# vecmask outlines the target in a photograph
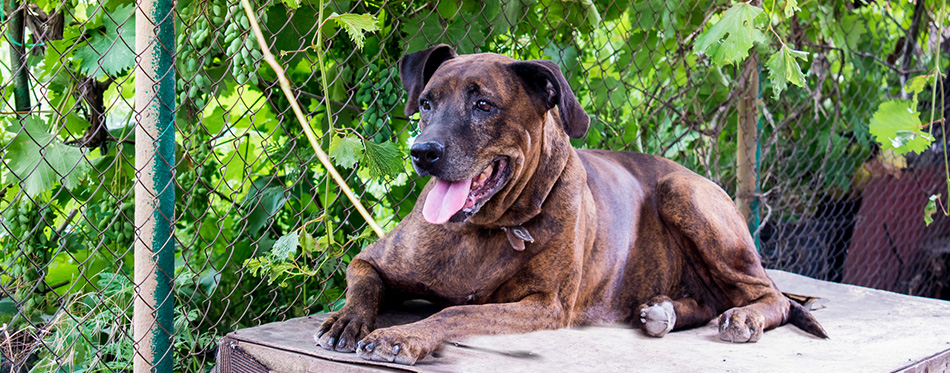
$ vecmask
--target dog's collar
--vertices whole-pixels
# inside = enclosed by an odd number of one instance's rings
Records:
[[[518,226],[502,227],[500,228],[506,233],[508,241],[516,251],[525,251],[525,242],[534,242],[533,238],[527,229],[519,225]]]

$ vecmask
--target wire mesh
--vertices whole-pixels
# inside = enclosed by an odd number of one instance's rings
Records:
[[[719,65],[693,49],[699,36],[722,21],[729,4],[718,1],[577,1],[451,0],[386,2],[285,0],[252,3],[268,45],[286,71],[313,127],[348,183],[387,230],[408,214],[427,179],[415,177],[405,157],[417,122],[401,113],[405,98],[395,66],[400,55],[445,42],[461,53],[497,52],[521,59],[551,59],[559,64],[592,119],[590,132],[574,146],[645,152],[671,158],[718,183],[734,197],[756,199],[750,223],[766,266],[824,279],[950,300],[950,220],[938,212],[929,226],[922,219],[929,198],[947,187],[942,120],[948,107],[940,90],[929,84],[916,99],[921,113],[936,112],[930,129],[938,141],[922,154],[899,155],[876,144],[867,127],[882,102],[912,97],[903,87],[912,78],[947,69],[947,37],[934,7],[921,2],[839,2],[795,5],[765,1],[767,40],[759,46],[758,151],[757,190],[741,197],[736,190],[737,121],[741,63]],[[130,371],[136,348],[131,333],[133,248],[136,236],[133,186],[143,170],[135,169],[135,2],[127,1],[6,2],[0,26],[0,80],[2,84],[0,207],[0,371]],[[181,0],[176,5],[177,134],[175,165],[175,371],[210,371],[218,338],[239,328],[338,309],[343,303],[344,270],[351,257],[375,238],[320,165],[280,91],[276,73],[265,64],[240,3],[233,0]],[[772,52],[784,46],[809,53],[800,63],[806,80],[779,93],[767,64]],[[359,45],[339,22],[315,21],[345,13],[374,15],[380,26]]]

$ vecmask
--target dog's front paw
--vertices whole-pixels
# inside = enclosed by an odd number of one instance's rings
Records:
[[[642,329],[647,335],[655,337],[663,337],[673,329],[676,321],[676,317],[672,301],[667,297],[657,297],[646,304],[640,306],[640,320]]]
[[[760,313],[750,309],[744,308],[733,308],[724,312],[719,318],[719,338],[724,341],[736,343],[757,342],[763,333],[765,322],[764,318]]]
[[[324,321],[314,336],[317,345],[328,350],[333,350],[341,352],[354,352],[358,341],[366,336],[374,329],[375,319],[370,317],[360,316],[356,312],[352,312],[345,308],[332,315]]]
[[[392,327],[377,330],[371,333],[365,338],[358,342],[356,352],[362,359],[412,365],[436,350],[442,341],[432,337],[436,333],[421,331],[414,331],[410,328]]]

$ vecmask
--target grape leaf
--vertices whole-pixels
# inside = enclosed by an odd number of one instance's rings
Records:
[[[74,53],[74,58],[81,60],[79,67],[81,72],[86,75],[101,78],[107,75],[115,77],[120,75],[134,66],[136,57],[134,52],[135,42],[135,3],[117,7],[114,11],[106,13],[103,17],[103,29],[92,31],[87,43],[78,47]]]
[[[922,131],[918,112],[911,108],[911,102],[906,100],[891,100],[881,104],[875,113],[869,125],[869,132],[881,145],[883,150],[892,149],[899,154],[905,154],[909,152],[921,153],[928,148],[934,139],[930,134]]]
[[[925,225],[928,226],[933,222],[933,217],[932,219],[933,214],[937,212],[936,202],[941,198],[941,194],[934,194],[929,197],[929,200],[925,207],[924,216]]]
[[[398,149],[396,144],[388,141],[380,144],[370,141],[365,142],[365,151],[364,156],[365,164],[371,176],[375,178],[389,178],[394,177],[400,173],[403,169],[404,158]]]
[[[805,79],[800,67],[796,59],[800,59],[807,60],[808,53],[806,52],[793,50],[786,45],[783,45],[780,51],[773,54],[766,63],[769,70],[773,89],[773,98],[779,98],[782,91],[786,89],[789,82],[799,87],[803,87],[805,83]]]
[[[345,168],[352,168],[359,160],[363,153],[363,145],[361,140],[356,137],[347,137],[341,138],[334,136],[331,140],[329,156],[333,159],[338,166]]]
[[[299,236],[296,231],[292,231],[291,233],[283,235],[276,241],[271,249],[270,254],[275,260],[282,261],[289,259],[296,253],[297,246],[299,245]]]
[[[311,235],[304,229],[300,235],[298,240],[301,247],[305,255],[310,255],[314,251],[318,250],[316,239]]]
[[[59,184],[71,189],[79,185],[79,181],[85,174],[89,167],[81,149],[76,147],[66,145],[58,138],[47,131],[43,122],[35,116],[30,116],[23,120],[23,126],[20,130],[11,129],[11,132],[18,132],[6,147],[7,153],[6,159],[9,172],[18,180],[22,189],[31,196],[35,196]]]
[[[934,77],[933,75],[921,75],[913,77],[905,86],[904,90],[909,93],[916,95],[923,91],[925,85],[931,83]]]
[[[344,28],[349,35],[352,41],[356,44],[359,49],[362,49],[366,32],[374,32],[380,30],[376,17],[370,14],[355,14],[349,13],[341,14],[333,13],[326,20],[334,20],[340,27]]]
[[[299,8],[301,4],[301,0],[282,0],[283,4],[287,6],[288,8],[293,9],[297,9]]]
[[[798,5],[797,0],[786,0],[783,10],[786,17],[789,18],[793,16],[796,11],[800,11],[801,10],[799,6]]]
[[[753,26],[753,19],[761,13],[763,9],[744,3],[739,3],[724,12],[720,20],[696,40],[694,50],[699,54],[705,53],[711,56],[713,63],[720,66],[737,62],[746,58],[749,50],[755,43],[762,43],[766,42],[764,34]]]

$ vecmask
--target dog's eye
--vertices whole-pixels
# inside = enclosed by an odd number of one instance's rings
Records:
[[[429,111],[431,108],[430,102],[428,100],[422,99],[419,104],[420,108],[424,111]]]
[[[485,100],[478,100],[475,104],[475,108],[476,108],[481,111],[487,112],[491,111],[494,107],[494,105],[489,102]]]

